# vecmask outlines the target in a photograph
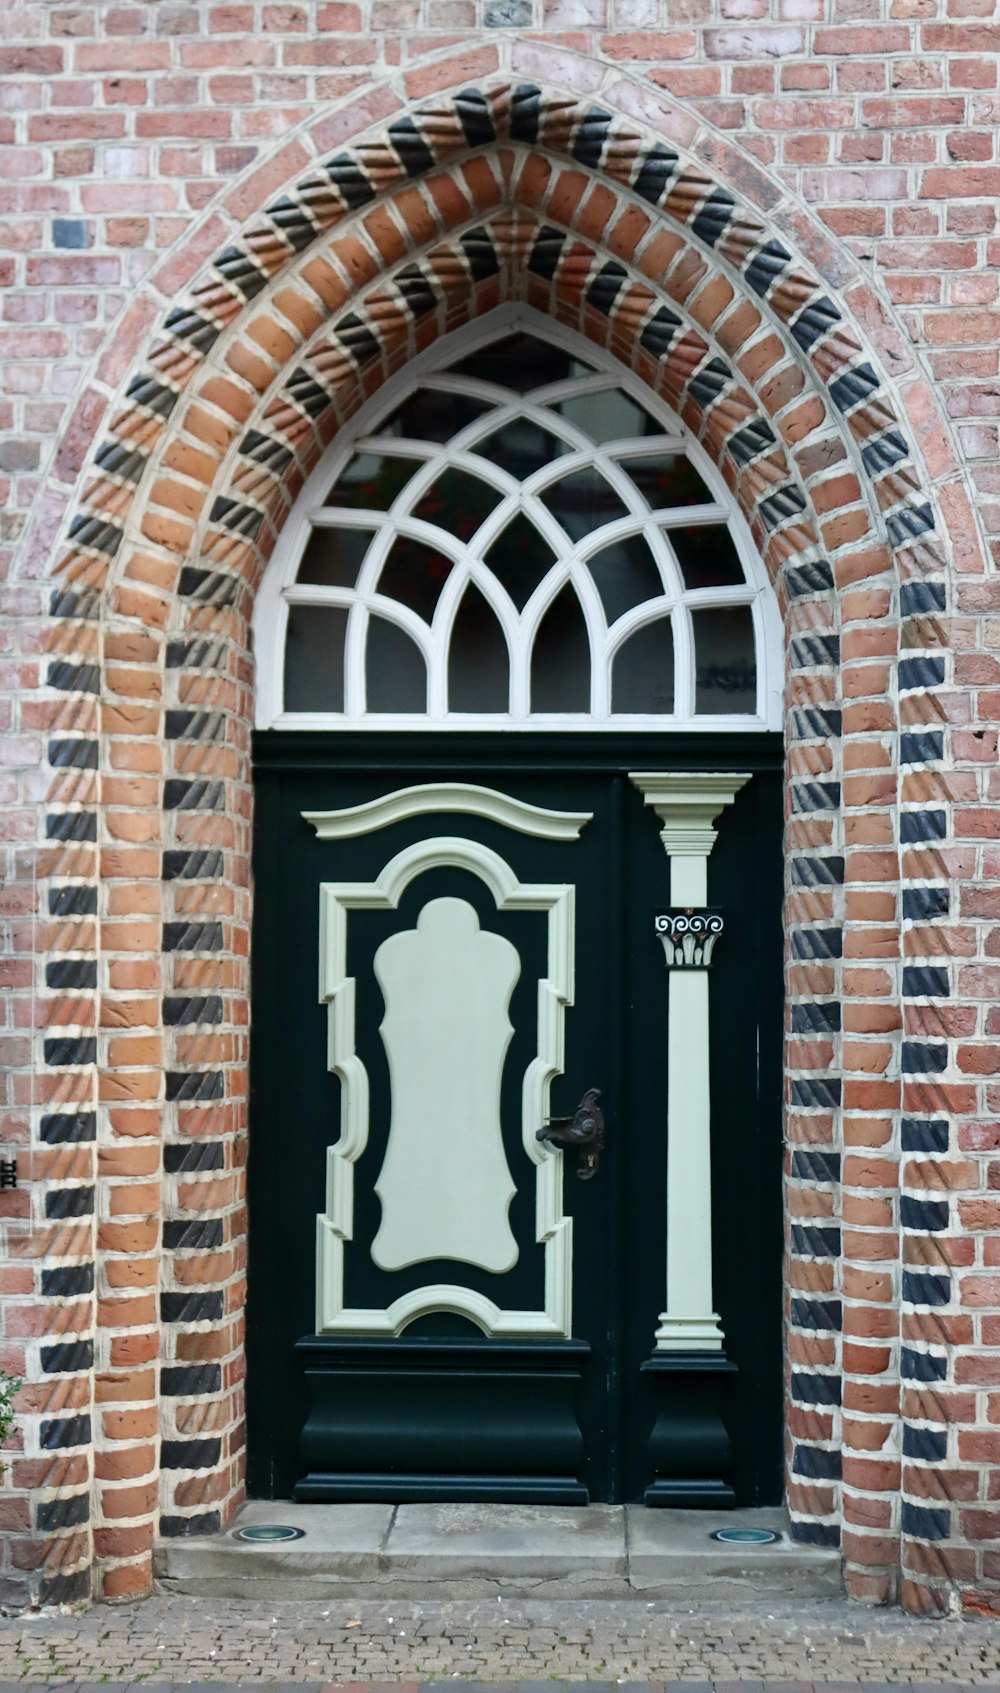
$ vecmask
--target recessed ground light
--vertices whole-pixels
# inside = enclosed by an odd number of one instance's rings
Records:
[[[713,1540],[726,1544],[753,1545],[763,1545],[778,1542],[781,1537],[779,1533],[768,1529],[747,1527],[734,1527],[713,1531],[710,1536]]]
[[[243,1527],[234,1531],[233,1538],[252,1543],[268,1543],[285,1542],[305,1537],[304,1529],[288,1525],[270,1524],[257,1524]]]

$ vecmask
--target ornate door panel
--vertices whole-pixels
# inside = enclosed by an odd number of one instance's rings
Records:
[[[549,737],[408,738],[330,742],[268,735],[260,738],[255,900],[250,1302],[251,1483],[257,1493],[313,1499],[485,1498],[550,1502],[636,1497],[645,1485],[653,1408],[643,1368],[663,1306],[666,1220],[667,983],[653,915],[667,900],[667,868],[654,821],[626,773],[636,758]],[[755,1146],[767,1088],[755,1055],[765,997],[724,1034],[740,1115],[727,1138]],[[760,776],[733,819],[747,831],[741,869],[757,873],[765,846]],[[758,1324],[758,1351],[777,1335],[777,1307],[743,1318],[724,1275],[728,1345]],[[763,1404],[752,1364],[732,1397]],[[734,1245],[729,1198],[722,1197],[725,1257]],[[773,917],[775,891],[763,879],[756,891]],[[721,853],[719,862],[733,889],[741,870]]]

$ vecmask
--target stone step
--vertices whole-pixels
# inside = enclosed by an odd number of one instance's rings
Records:
[[[631,1599],[685,1598],[695,1602],[761,1597],[836,1597],[843,1590],[838,1552],[791,1542],[782,1510],[719,1512],[599,1505],[577,1508],[483,1504],[295,1504],[252,1501],[218,1537],[162,1541],[156,1551],[156,1573],[163,1592],[273,1600],[394,1597],[417,1599],[512,1597]],[[766,1528],[780,1535],[770,1544],[724,1544],[710,1538],[715,1529]],[[247,1541],[234,1537],[242,1527],[283,1525],[301,1530],[302,1537],[286,1541]]]

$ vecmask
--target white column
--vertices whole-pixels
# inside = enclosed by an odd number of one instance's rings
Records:
[[[656,920],[669,971],[666,1310],[661,1314],[654,1341],[658,1351],[719,1351],[724,1339],[713,1299],[712,1280],[709,1003],[708,964],[723,921],[707,909],[707,861],[716,840],[714,821],[750,778],[744,774],[638,773],[629,776],[661,821],[661,837],[670,865],[670,912]]]

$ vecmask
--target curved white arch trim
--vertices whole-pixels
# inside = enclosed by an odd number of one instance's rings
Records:
[[[475,784],[442,782],[412,785],[356,806],[333,811],[302,813],[303,819],[314,827],[320,840],[333,840],[373,832],[389,826],[402,819],[437,813],[476,815],[521,833],[553,840],[566,841],[576,839],[593,814],[562,812],[532,805],[496,790]]]
[[[419,1316],[444,1311],[464,1315],[489,1335],[569,1337],[572,1331],[572,1219],[562,1213],[562,1152],[536,1139],[536,1131],[549,1115],[550,1081],[563,1070],[565,1009],[573,1003],[575,972],[575,887],[571,884],[523,884],[500,854],[477,842],[456,836],[439,836],[413,843],[389,860],[373,883],[321,883],[319,999],[328,1006],[328,1067],[342,1083],[341,1138],[328,1148],[326,1208],[317,1218],[316,1328],[318,1333],[395,1334]],[[536,1171],[536,1241],[544,1247],[544,1307],[538,1311],[503,1310],[470,1289],[437,1284],[418,1289],[381,1311],[346,1307],[344,1299],[344,1253],[353,1235],[353,1167],[367,1145],[369,1120],[368,1076],[355,1050],[355,981],[346,972],[348,915],[351,909],[395,910],[408,886],[424,871],[442,866],[468,870],[488,886],[498,909],[547,912],[547,974],[538,983],[536,1054],[526,1068],[522,1091],[522,1143]]]
[[[255,603],[254,638],[258,661],[256,727],[323,730],[351,725],[376,730],[469,729],[677,730],[704,732],[780,728],[784,672],[784,639],[779,605],[746,523],[719,471],[694,436],[641,381],[600,348],[531,307],[512,301],[434,342],[385,382],[345,427],[314,469],[282,530]],[[480,392],[507,415],[538,421],[563,438],[570,451],[519,484],[475,448],[502,421],[497,413],[469,424],[433,459],[425,443],[393,439],[392,450],[421,462],[388,513],[322,506],[327,491],[353,452],[379,448],[379,420],[421,383],[446,392]],[[663,576],[665,597],[674,604],[675,704],[671,713],[610,714],[610,666],[620,632],[608,630],[588,572],[578,567],[618,534],[644,533]],[[471,580],[484,590],[482,557],[501,528],[523,508],[556,554],[557,563],[520,614],[499,586],[485,594],[497,617],[511,658],[508,710],[477,713],[453,711],[445,704],[451,624],[462,594]],[[750,605],[756,646],[757,692],[755,712],[705,715],[695,712],[695,653],[688,609],[698,604]],[[531,712],[530,656],[538,624],[564,575],[571,576],[584,612],[591,650],[592,682],[589,710],[562,714]],[[344,711],[288,711],[284,704],[284,655],[288,606],[308,603],[351,607],[345,659]],[[529,329],[585,357],[594,374],[553,384],[516,403],[498,387],[453,375],[441,366],[516,329]],[[364,640],[370,607],[407,631],[428,666],[427,710],[413,713],[368,713],[365,695]],[[377,598],[375,578],[397,533],[431,544],[451,559],[454,567],[429,625],[400,604]],[[662,424],[662,435],[590,444],[575,426],[546,420],[542,401],[557,394],[611,389],[627,393]],[[466,467],[495,487],[500,502],[467,543],[411,515],[420,494],[448,464]],[[573,543],[538,496],[546,486],[586,464],[594,464],[628,506],[629,516]],[[669,526],[724,522],[744,565],[746,583],[723,589],[685,591],[669,546]],[[710,504],[671,513],[647,508],[618,462],[670,449],[683,451],[709,490]],[[374,539],[354,589],[333,589],[294,581],[312,525],[370,529]]]

